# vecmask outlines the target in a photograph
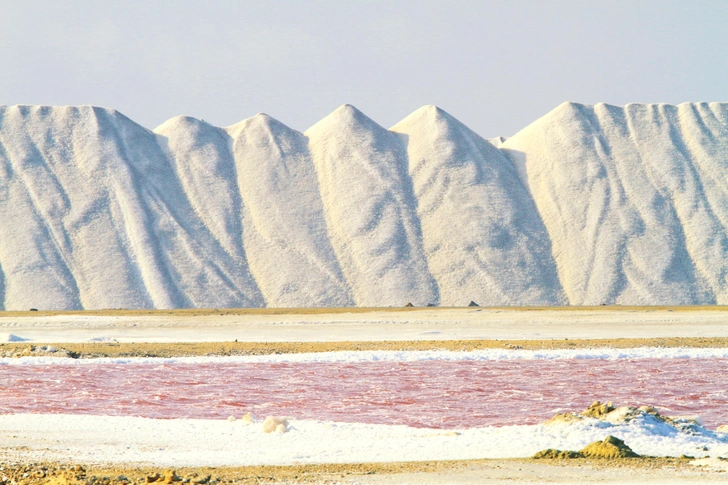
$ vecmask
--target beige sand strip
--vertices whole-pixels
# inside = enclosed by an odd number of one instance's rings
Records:
[[[77,485],[91,483],[110,485],[140,483],[156,483],[160,485],[172,483],[190,483],[196,485],[223,483],[253,484],[266,483],[488,483],[503,480],[521,480],[527,483],[557,480],[561,483],[602,483],[606,480],[617,480],[624,483],[638,483],[640,478],[665,478],[670,483],[695,483],[716,482],[725,478],[724,474],[713,473],[690,465],[690,460],[678,458],[631,458],[606,460],[582,459],[549,461],[528,459],[349,464],[329,464],[319,465],[180,468],[176,470],[130,466],[124,467],[86,466],[73,464],[0,462],[3,474],[11,482],[29,485]]]
[[[534,350],[554,349],[621,348],[655,347],[672,348],[680,347],[693,348],[728,348],[728,338],[722,337],[712,338],[663,338],[641,339],[632,338],[561,340],[461,340],[433,341],[380,341],[346,342],[203,342],[177,343],[72,343],[56,344],[58,348],[72,353],[74,357],[87,358],[114,357],[168,357],[257,355],[349,351],[370,351],[375,350],[408,351],[442,350],[455,351],[470,351],[483,349]],[[9,357],[18,357],[32,355],[51,355],[41,350],[43,346],[33,345],[26,343],[0,343],[0,356]]]

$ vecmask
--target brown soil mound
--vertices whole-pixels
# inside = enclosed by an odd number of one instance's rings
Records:
[[[547,449],[536,453],[533,457],[535,459],[567,459],[582,458],[585,456],[581,453],[576,451],[563,450],[551,449]]]
[[[611,435],[606,437],[603,441],[592,442],[580,451],[585,457],[600,458],[607,458],[611,459],[616,458],[630,458],[639,456],[628,446],[621,440]]]
[[[603,441],[597,441],[590,444],[579,451],[548,449],[540,451],[533,456],[534,459],[563,459],[586,458],[621,459],[622,458],[636,458],[641,457],[621,440],[611,435],[606,437]]]

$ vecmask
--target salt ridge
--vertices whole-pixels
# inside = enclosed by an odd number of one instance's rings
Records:
[[[473,299],[482,305],[689,304],[728,304],[728,136],[728,104],[710,103],[612,106],[565,103],[511,137],[485,140],[437,107],[423,107],[387,131],[350,105],[343,106],[302,134],[261,113],[225,129],[188,117],[173,118],[151,132],[114,110],[92,107],[0,106],[0,310],[219,307],[384,306],[420,305],[463,306]]]

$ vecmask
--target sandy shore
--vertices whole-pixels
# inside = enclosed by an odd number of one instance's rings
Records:
[[[569,460],[539,460],[529,459],[449,461],[320,465],[181,468],[174,470],[149,467],[111,467],[99,465],[85,465],[33,462],[24,463],[4,461],[0,462],[7,483],[68,485],[81,484],[119,485],[141,483],[190,483],[194,485],[225,484],[305,483],[310,484],[412,484],[416,483],[437,484],[546,483],[576,484],[581,483],[667,483],[671,484],[724,483],[726,476],[725,470],[696,466],[689,459],[671,458],[635,458],[611,460],[579,459]]]
[[[728,337],[728,311],[722,307],[650,307],[641,309],[626,307],[504,308],[476,308],[357,309],[303,309],[299,311],[276,309],[141,311],[65,312],[0,312],[0,341],[11,335],[36,343],[77,343],[93,341],[174,343],[179,342],[331,342],[491,340],[530,340],[643,338],[699,338]]]
[[[160,357],[223,356],[289,354],[346,351],[370,351],[374,350],[411,351],[443,350],[452,351],[469,351],[485,349],[504,349],[545,350],[611,348],[622,349],[645,347],[680,348],[728,348],[728,337],[710,337],[687,338],[643,338],[519,340],[460,340],[438,341],[373,341],[351,342],[202,342],[158,343],[143,342],[135,343],[104,342],[64,343],[48,344],[68,353],[56,352],[59,357],[69,355],[75,358],[130,357]],[[22,342],[0,344],[0,357],[19,357],[35,355],[53,355],[41,350],[43,346]]]

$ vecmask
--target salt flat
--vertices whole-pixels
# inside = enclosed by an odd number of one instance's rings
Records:
[[[237,340],[241,342],[302,342],[509,339],[580,339],[690,337],[728,337],[728,311],[718,307],[594,308],[560,308],[533,309],[444,308],[430,309],[373,309],[369,311],[354,311],[317,309],[313,312],[276,311],[223,311],[216,313],[209,311],[122,312],[64,313],[24,312],[0,314],[0,338],[7,340],[10,334],[37,343],[86,342],[92,339],[101,341],[115,339],[120,342],[220,342]]]

